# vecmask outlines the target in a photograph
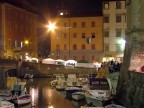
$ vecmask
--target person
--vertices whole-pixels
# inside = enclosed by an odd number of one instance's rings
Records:
[[[108,73],[108,69],[104,66],[106,65],[101,65],[100,69],[99,67],[98,73],[96,77],[97,78],[106,78],[107,77],[109,72]]]

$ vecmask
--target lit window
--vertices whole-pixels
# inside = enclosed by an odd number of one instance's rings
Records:
[[[121,37],[121,29],[116,29],[116,37]]]
[[[17,47],[17,41],[15,39],[14,43],[14,47]]]
[[[123,50],[121,48],[121,44],[116,44],[116,50],[117,52],[121,52]]]
[[[21,49],[23,46],[23,42],[21,42]]]
[[[104,9],[109,9],[109,3],[107,2],[108,3],[104,3]]]

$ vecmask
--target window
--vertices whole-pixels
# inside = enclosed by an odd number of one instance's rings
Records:
[[[85,60],[85,55],[82,55],[82,60]]]
[[[116,37],[121,37],[121,31],[123,30],[120,29],[116,29]]]
[[[60,50],[60,47],[57,43],[56,48],[56,50]]]
[[[21,45],[20,46],[22,49],[23,45],[23,42],[21,40],[21,44],[20,42]]]
[[[117,52],[121,52],[123,50],[121,48],[121,44],[116,44],[116,50]]]
[[[105,44],[104,49],[105,51],[109,51],[109,44]]]
[[[87,49],[85,48],[85,44],[82,44],[82,50],[83,50]]]
[[[67,26],[65,22],[64,25],[65,29]]]
[[[77,60],[77,56],[73,56],[73,60]]]
[[[60,39],[60,34],[58,33],[57,32],[56,39]]]
[[[82,22],[82,28],[86,27],[85,26],[85,22]]]
[[[73,46],[73,50],[77,50],[77,45],[75,43]]]
[[[109,37],[109,30],[104,30],[104,37]]]
[[[64,50],[67,50],[66,43],[64,46]]]
[[[108,3],[104,3],[104,9],[109,9],[109,3],[107,2]]]
[[[66,33],[64,33],[64,39],[66,39]]]
[[[75,22],[73,22],[73,28],[76,28],[77,27],[77,23]]]
[[[117,23],[121,23],[121,15],[116,15],[116,21]]]
[[[95,50],[95,44],[92,44],[91,47],[92,50]]]
[[[85,38],[85,33],[82,33],[82,38]]]
[[[8,22],[8,28],[11,28],[11,22]]]
[[[104,23],[109,23],[109,16],[107,15],[108,16],[104,16]]]
[[[117,1],[116,4],[116,9],[121,9],[121,2]]]
[[[95,21],[91,22],[91,27],[95,27],[95,22],[93,22]]]
[[[95,56],[93,54],[91,57],[91,60],[95,61],[93,60],[95,60]]]
[[[92,38],[95,38],[95,33],[91,33]]]
[[[14,47],[17,47],[17,41],[15,39],[14,43]]]
[[[77,38],[77,34],[75,33],[73,33],[73,38]]]
[[[11,39],[9,39],[8,42],[8,46],[10,49],[11,45]]]

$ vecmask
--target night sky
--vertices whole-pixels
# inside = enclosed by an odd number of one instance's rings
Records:
[[[24,8],[31,11],[35,12],[39,14],[38,16],[43,18],[39,18],[41,19],[46,19],[50,17],[56,17],[58,15],[58,11],[61,10],[66,10],[70,12],[71,13],[71,17],[88,16],[93,16],[102,15],[102,1],[104,0],[0,0],[1,1],[6,1],[10,3],[12,3],[22,8]]]

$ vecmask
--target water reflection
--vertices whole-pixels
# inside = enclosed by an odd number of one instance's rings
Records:
[[[64,92],[60,92],[51,87],[49,83],[51,80],[52,79],[44,78],[43,79],[39,79],[29,80],[27,82],[27,87],[28,91],[31,95],[32,97],[32,101],[31,106],[34,108],[80,108],[81,103],[69,100],[64,97]],[[85,102],[83,103],[82,101],[82,104],[85,104]],[[28,108],[30,107],[25,107]]]

